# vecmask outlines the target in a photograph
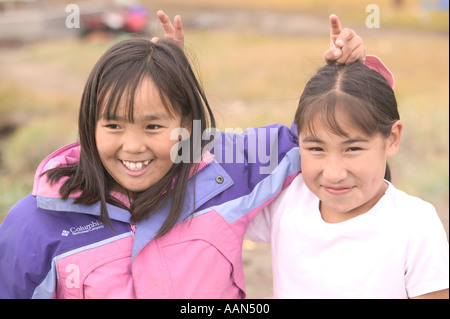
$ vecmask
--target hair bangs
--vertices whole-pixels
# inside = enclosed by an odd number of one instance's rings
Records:
[[[129,122],[133,122],[135,93],[139,88],[143,77],[146,72],[141,63],[127,63],[119,65],[112,69],[108,73],[104,74],[100,80],[97,99],[97,112],[98,110],[97,120],[102,117],[109,121],[121,116],[125,117]],[[124,112],[121,114],[118,112]]]
[[[148,61],[144,63],[140,60],[135,61],[131,60],[116,66],[103,74],[99,83],[97,99],[97,120],[102,117],[108,120],[113,120],[121,116],[131,123],[134,123],[134,109],[136,94],[139,90],[146,90],[142,87],[146,78],[155,83],[161,101],[167,111],[171,116],[175,117],[177,113],[175,107],[167,97],[168,92],[164,89],[165,85],[161,85],[159,81],[154,80],[155,65]],[[160,76],[156,78],[160,81]]]
[[[299,132],[305,131],[316,137],[316,129],[314,126],[317,121],[328,131],[333,134],[340,136],[348,137],[347,129],[350,125],[358,129],[367,136],[374,136],[378,131],[378,125],[371,111],[373,108],[369,103],[365,102],[358,98],[345,93],[334,90],[318,97],[309,97],[303,100],[298,109],[296,117]]]

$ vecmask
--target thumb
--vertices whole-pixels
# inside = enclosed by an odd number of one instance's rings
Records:
[[[325,58],[326,63],[335,63],[337,59],[339,59],[342,55],[342,50],[337,49],[333,48],[326,51],[324,55],[324,60]]]

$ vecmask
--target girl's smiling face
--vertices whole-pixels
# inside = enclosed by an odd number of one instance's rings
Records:
[[[386,139],[379,134],[368,136],[355,127],[342,113],[336,113],[337,120],[346,131],[345,136],[334,133],[325,125],[319,116],[315,116],[311,127],[315,129],[313,133],[307,129],[301,130],[299,134],[302,174],[306,185],[320,200],[320,210],[324,221],[333,223],[344,221],[362,214],[371,209],[383,195],[387,187],[384,177],[387,158],[396,154],[398,149],[402,126],[399,120],[392,125],[392,134]]]
[[[128,107],[120,103],[116,112],[116,116],[108,120],[107,115],[102,112],[96,125],[96,142],[98,151],[102,164],[117,183],[127,190],[134,192],[143,191],[156,183],[169,171],[173,164],[170,154],[171,148],[179,141],[171,138],[171,133],[181,126],[181,118],[174,112],[168,112],[161,99],[155,85],[152,80],[144,77],[135,95],[133,121],[128,121]]]

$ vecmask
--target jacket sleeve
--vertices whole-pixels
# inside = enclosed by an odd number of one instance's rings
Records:
[[[216,195],[196,210],[200,211],[212,207],[224,217],[228,222],[233,223],[239,220],[244,231],[249,221],[275,198],[282,189],[286,187],[297,174],[300,169],[300,156],[298,150],[296,134],[287,127],[282,125],[272,125],[268,126],[249,129],[241,134],[233,133],[219,133],[215,135],[213,148],[206,149],[215,155],[214,161],[224,170],[222,177],[226,181],[230,181],[230,186],[224,191]]]
[[[215,135],[213,146],[211,150],[215,156],[215,160],[222,164],[225,168],[232,167],[229,171],[232,171],[241,166],[249,170],[261,179],[264,176],[272,173],[289,151],[298,146],[297,143],[297,134],[294,127],[290,129],[285,126],[276,124],[263,127],[257,127],[248,129],[240,134],[229,132]]]
[[[12,207],[8,215],[4,221],[0,226],[0,299],[54,298],[56,283],[56,272],[53,276],[52,265],[52,255],[55,245],[48,242],[45,231],[47,222],[44,218],[40,220],[41,215],[36,205],[36,199],[30,194]]]

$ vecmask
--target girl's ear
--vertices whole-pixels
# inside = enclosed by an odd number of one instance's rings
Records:
[[[403,125],[403,123],[399,120],[398,120],[392,125],[391,129],[391,133],[387,140],[387,156],[390,157],[396,155],[399,149],[400,142]]]

